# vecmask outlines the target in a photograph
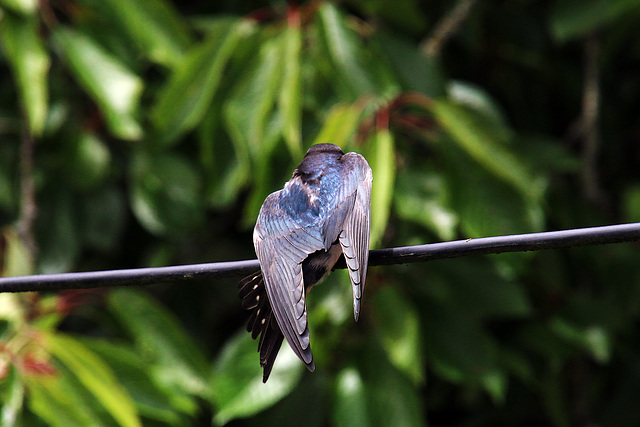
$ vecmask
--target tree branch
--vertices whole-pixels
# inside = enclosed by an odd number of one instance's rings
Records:
[[[427,39],[421,45],[421,49],[423,53],[430,57],[440,56],[439,55],[445,43],[455,34],[469,14],[477,0],[459,0],[451,11],[436,23],[435,27]]]
[[[34,226],[37,213],[36,194],[34,176],[34,163],[35,141],[29,130],[25,128],[22,132],[22,140],[20,154],[20,215],[17,221],[16,229],[20,238],[27,249],[30,259],[32,265],[34,265],[37,257],[38,250],[34,234]]]
[[[600,92],[599,57],[600,44],[597,34],[592,34],[586,40],[584,46],[584,78],[581,121],[581,131],[584,143],[582,158],[582,171],[581,175],[584,194],[589,201],[603,205],[607,202],[600,187],[597,163],[601,141],[599,129]]]

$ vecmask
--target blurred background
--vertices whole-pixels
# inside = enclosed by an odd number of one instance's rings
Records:
[[[173,265],[254,258],[251,232],[263,199],[286,182],[310,145],[326,141],[365,155],[373,170],[372,243],[375,248],[640,221],[639,143],[640,79],[639,1],[635,0],[477,1],[360,0],[299,2],[127,0],[0,0],[0,272],[1,276]],[[640,338],[640,263],[637,243],[605,246],[473,257],[370,269],[359,323],[353,321],[350,285],[344,270],[333,273],[308,299],[316,373],[308,373],[285,344],[268,383],[262,385],[257,345],[244,330],[247,317],[236,294],[239,278],[174,285],[50,293],[0,294],[0,424],[7,426],[163,425],[456,426],[639,426]]]

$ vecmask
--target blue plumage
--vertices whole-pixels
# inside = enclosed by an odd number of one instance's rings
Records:
[[[269,195],[262,206],[254,231],[254,245],[262,270],[244,279],[239,284],[243,307],[252,311],[247,328],[255,339],[260,334],[259,352],[261,365],[264,369],[263,381],[267,380],[282,340],[286,338],[292,349],[312,372],[315,368],[309,342],[305,296],[312,286],[331,270],[341,254],[345,256],[353,288],[354,300],[354,317],[358,319],[368,260],[371,185],[372,179],[371,169],[363,157],[355,153],[344,154],[340,148],[331,144],[319,144],[310,148],[307,154],[283,189]]]

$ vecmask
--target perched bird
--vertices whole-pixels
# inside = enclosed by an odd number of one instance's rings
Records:
[[[295,353],[312,372],[315,367],[310,345],[305,296],[311,288],[332,270],[340,255],[344,255],[353,289],[354,303],[354,318],[358,320],[368,264],[372,172],[365,158],[354,152],[344,154],[340,147],[332,144],[318,144],[311,147],[283,189],[270,194],[262,205],[254,231],[253,240],[261,270],[243,279],[239,284],[242,306],[251,312],[247,328],[254,339],[260,335],[258,350],[263,371],[263,382],[267,381],[284,337]]]

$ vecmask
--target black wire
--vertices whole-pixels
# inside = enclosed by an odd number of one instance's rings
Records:
[[[528,251],[590,245],[640,241],[640,223],[616,225],[548,232],[481,238],[374,250],[370,252],[369,266],[373,266],[422,262],[429,260],[484,254],[495,254],[506,252]],[[196,279],[211,279],[247,275],[259,269],[258,260],[245,260],[178,266],[102,271],[24,276],[0,278],[0,292],[17,292],[141,285],[186,282]],[[337,263],[336,268],[344,268],[344,261]]]

